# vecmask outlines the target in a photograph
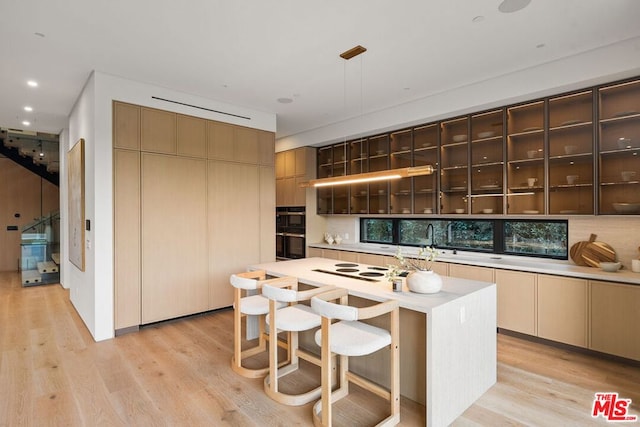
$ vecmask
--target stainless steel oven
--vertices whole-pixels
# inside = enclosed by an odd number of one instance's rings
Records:
[[[306,243],[305,236],[305,207],[279,207],[276,211],[276,258],[279,260],[305,258],[305,252]]]

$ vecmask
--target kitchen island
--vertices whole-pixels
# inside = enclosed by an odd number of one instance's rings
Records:
[[[382,275],[376,276],[369,273],[380,272],[379,267],[362,264],[354,264],[349,273],[337,272],[339,261],[322,258],[307,258],[296,260],[251,265],[250,270],[264,269],[271,276],[296,276],[300,282],[311,286],[332,285],[348,289],[350,296],[379,302],[391,299],[398,300],[401,308],[400,313],[401,393],[406,397],[425,405],[427,426],[445,426],[450,424],[496,382],[496,284],[442,276],[443,286],[440,292],[433,294],[416,294],[405,289],[401,292],[392,291],[390,282]],[[375,368],[362,368],[375,377]]]

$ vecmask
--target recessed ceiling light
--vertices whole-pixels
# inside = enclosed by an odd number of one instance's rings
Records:
[[[44,38],[45,36],[44,34],[39,32],[35,32],[34,35],[36,35],[36,36]]]
[[[503,0],[501,4],[499,5],[498,10],[503,13],[512,13],[523,9],[528,6],[531,0]]]
[[[293,99],[284,97],[283,98],[279,98],[278,97],[277,102],[284,104],[288,104],[293,102]]]
[[[28,80],[30,81],[27,81],[28,86],[33,87],[38,87],[38,83],[37,82],[33,80]]]
[[[484,16],[477,16],[472,19],[473,24],[474,23],[478,23],[484,21]]]
[[[22,120],[22,124],[25,126],[30,126],[31,123],[28,121],[24,120],[23,122]]]
[[[539,43],[541,44],[536,45],[536,48],[542,48],[546,46],[544,43]]]
[[[24,111],[28,112],[32,112],[33,110],[33,108],[29,106],[25,106],[24,109]]]

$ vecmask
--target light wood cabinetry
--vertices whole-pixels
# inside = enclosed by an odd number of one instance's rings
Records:
[[[588,298],[587,281],[582,279],[546,275],[540,274],[538,278],[537,291],[537,335],[542,338],[582,347],[587,347]]]
[[[207,238],[203,231],[207,229],[207,200],[206,161],[202,159],[193,159],[142,153],[142,232],[141,236],[142,258],[142,323],[148,323],[207,310],[208,297]]]
[[[467,265],[450,263],[449,266],[449,276],[454,277],[487,282],[494,282],[494,270],[491,268],[479,267]]]
[[[275,210],[274,134],[159,110],[114,101],[114,250],[115,328],[120,329],[232,305],[232,292],[227,280],[231,273],[244,270],[248,264],[275,261],[275,224],[272,218]]]
[[[370,265],[377,266],[386,267],[384,256],[382,255],[359,253],[358,255],[357,262]]]
[[[141,321],[141,248],[140,244],[141,230],[140,152],[136,151],[115,149],[114,154],[114,268],[115,292],[115,330],[139,325]]]
[[[170,154],[176,154],[177,150],[176,143],[176,114],[169,112],[145,107],[141,107],[141,151]]]
[[[640,360],[640,306],[640,287],[636,286],[597,281],[590,281],[591,312],[590,317],[590,349],[636,360]]]
[[[209,159],[215,159],[233,161],[234,159],[234,129],[233,125],[212,121],[208,121],[207,124],[207,155]]]
[[[260,233],[259,213],[261,208],[259,203],[260,193],[259,171],[255,166],[226,162],[208,161],[208,203],[210,215],[209,229],[209,296],[211,300],[208,308],[212,309],[229,306],[233,299],[233,289],[228,282],[231,274],[243,270],[260,258],[260,248],[258,244]],[[228,191],[234,188],[242,188],[242,191]],[[273,212],[271,212],[271,220],[273,220]],[[253,241],[257,244],[247,244]],[[270,233],[275,236],[275,232]]]
[[[199,118],[177,114],[177,155],[184,156],[202,158],[206,158],[207,148],[207,142],[206,138],[207,132],[207,121]]]
[[[300,185],[312,178],[312,173],[314,170],[314,149],[307,147],[302,147],[297,149],[276,153],[275,160],[276,168],[276,206],[306,206],[306,194],[307,188]]]
[[[270,132],[247,128],[214,121],[207,121],[207,157],[210,159],[230,161],[250,164],[273,165],[274,138],[274,134]]]
[[[339,251],[339,260],[347,262],[358,263],[358,253],[354,252],[343,251]]]
[[[118,102],[114,102],[113,107],[113,126],[114,148],[120,148],[138,150],[140,149],[140,106]]]
[[[495,270],[495,280],[497,287],[497,319],[498,327],[531,335],[536,335],[536,301],[537,297],[536,290],[536,274],[532,273],[503,270]]]
[[[339,260],[340,258],[340,252],[342,251],[331,249],[323,249],[322,252],[322,257],[332,259]]]
[[[449,265],[448,263],[440,262],[436,262],[432,264],[432,270],[436,273],[442,276],[448,276],[450,275],[449,270]]]
[[[307,257],[311,258],[312,257],[323,257],[323,249],[311,247],[308,247],[307,250]]]

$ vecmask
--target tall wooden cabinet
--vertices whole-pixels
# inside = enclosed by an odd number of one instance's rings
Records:
[[[275,204],[274,133],[118,102],[114,102],[113,142],[114,146],[114,250],[115,326],[116,330],[232,305],[232,294],[228,279],[231,273],[245,270],[249,264],[275,261]]]
[[[306,188],[301,186],[301,184],[313,178],[313,174],[315,170],[315,150],[310,147],[302,147],[296,149],[280,152],[275,155],[276,197],[276,206],[306,206]]]

